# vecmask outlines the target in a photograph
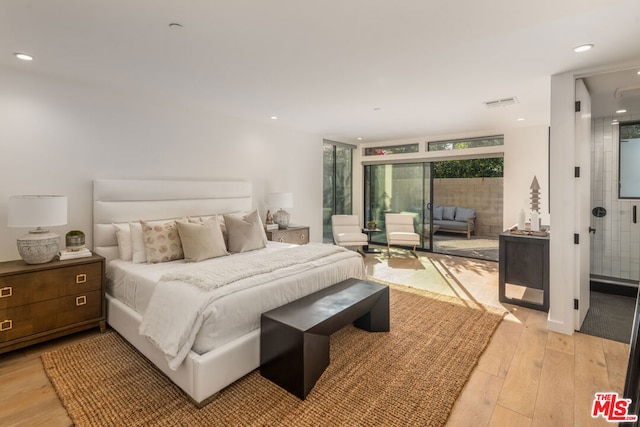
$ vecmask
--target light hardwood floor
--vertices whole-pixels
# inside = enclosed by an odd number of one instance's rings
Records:
[[[412,286],[508,309],[509,313],[501,323],[458,400],[449,419],[448,426],[582,426],[612,425],[601,419],[591,419],[590,412],[595,392],[610,391],[622,393],[628,353],[628,345],[578,333],[568,336],[546,331],[546,313],[510,305],[501,305],[498,301],[498,263],[440,255],[419,253],[419,260],[403,249],[396,249],[389,260],[385,251],[379,255],[366,255],[365,260],[368,275],[382,280]],[[68,426],[72,424],[48,380],[39,359],[40,353],[99,334],[97,329],[85,332],[0,356],[0,426]]]
[[[603,418],[593,419],[590,414],[595,393],[604,391],[623,392],[629,345],[579,333],[569,336],[548,331],[546,327],[546,313],[517,306],[498,303],[498,263],[443,255],[419,253],[419,260],[406,251],[392,249],[392,257],[388,260],[385,250],[381,256],[366,255],[367,274],[376,278],[475,301],[487,305],[506,308],[509,312],[496,331],[450,415],[447,426],[611,426]]]

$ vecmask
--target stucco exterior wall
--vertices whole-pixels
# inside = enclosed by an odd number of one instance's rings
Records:
[[[503,178],[439,178],[433,180],[433,197],[434,205],[453,206],[476,209],[476,236],[497,237],[507,226],[503,226]]]

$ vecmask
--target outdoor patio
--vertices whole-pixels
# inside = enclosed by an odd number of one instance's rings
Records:
[[[498,262],[499,243],[499,239],[495,237],[472,236],[468,240],[465,235],[460,235],[440,233],[433,234],[433,252],[438,253],[494,261]]]

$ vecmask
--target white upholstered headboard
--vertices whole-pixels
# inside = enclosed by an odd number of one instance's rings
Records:
[[[119,258],[115,230],[112,224],[132,221],[166,219],[188,216],[201,216],[250,210],[252,206],[252,190],[251,183],[247,181],[235,180],[222,181],[218,180],[162,180],[140,179],[99,179],[94,181],[93,198],[93,216],[94,232],[93,239],[94,251],[109,260]]]

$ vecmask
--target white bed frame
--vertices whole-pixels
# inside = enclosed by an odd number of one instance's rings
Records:
[[[252,190],[250,182],[244,181],[99,179],[94,182],[94,228],[93,243],[95,252],[105,257],[108,261],[118,258],[117,240],[112,224],[131,221],[175,218],[186,216],[198,216],[252,210]],[[255,369],[259,367],[259,346],[260,330],[255,330],[223,346],[202,355],[191,352],[180,367],[175,371],[170,369],[163,354],[137,332],[142,316],[124,304],[107,295],[107,323],[134,346],[200,406],[206,404],[215,393]]]

